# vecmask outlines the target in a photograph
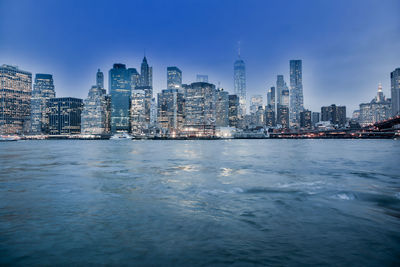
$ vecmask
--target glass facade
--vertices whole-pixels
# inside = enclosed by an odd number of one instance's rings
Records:
[[[84,102],[84,106],[82,114],[82,133],[87,134],[106,134],[110,133],[110,115],[111,105],[109,96],[106,95],[106,90],[100,87],[96,86],[92,86],[89,92],[87,97]]]
[[[289,113],[290,119],[290,126],[294,127],[299,126],[300,118],[300,112],[304,110],[303,97],[302,72],[302,60],[290,60],[290,115]]]
[[[216,101],[215,105],[216,111],[216,126],[221,127],[228,127],[229,125],[229,93],[225,91],[222,90],[224,89],[218,89],[216,92]]]
[[[109,90],[111,97],[111,133],[120,132],[129,132],[129,113],[131,90],[131,77],[130,73],[126,68],[125,64],[114,64],[113,68],[109,72]]]
[[[48,133],[48,118],[46,108],[48,100],[55,97],[55,88],[52,75],[50,74],[36,74],[35,79],[34,87],[32,92],[31,107],[31,134],[37,134]]]
[[[383,93],[381,84],[379,85],[377,94],[375,98],[369,103],[363,103],[359,105],[360,109],[359,111],[360,113],[358,119],[359,125],[364,126],[388,119],[391,117],[392,111],[392,106],[391,99],[386,99]]]
[[[238,127],[238,117],[239,101],[239,97],[236,95],[229,95],[229,126],[232,127]]]
[[[234,63],[234,92],[239,98],[239,116],[243,117],[246,113],[246,77],[245,64],[243,60],[239,58]]]
[[[32,74],[29,72],[21,70],[17,67],[8,65],[2,65],[0,68],[0,133],[5,134],[22,134],[25,130],[28,131],[30,121],[31,111],[32,81]]]
[[[167,89],[180,89],[182,86],[182,71],[178,68],[174,66],[172,67],[167,67]]]
[[[174,132],[177,133],[182,129],[184,122],[184,103],[185,105],[184,96],[178,89],[165,89],[167,90],[162,90],[162,92],[158,94],[158,121],[159,125],[162,129],[163,133],[167,133],[170,134]]]
[[[148,127],[148,123],[146,120],[146,94],[145,90],[137,89],[133,90],[132,91],[131,99],[130,120],[131,134],[136,137],[141,137],[145,135],[145,131],[146,131]]]
[[[47,103],[48,114],[49,118],[49,134],[54,135],[60,135],[77,134],[81,133],[81,116],[83,108],[83,103],[82,99],[75,98],[69,97],[64,97],[62,98],[54,98],[50,99]]]
[[[391,81],[391,92],[392,110],[392,116],[394,117],[400,115],[400,68],[396,68],[390,75]]]
[[[215,102],[216,92],[215,85],[207,83],[197,82],[198,83],[193,83],[185,88],[185,126],[190,127],[196,127],[215,126]]]

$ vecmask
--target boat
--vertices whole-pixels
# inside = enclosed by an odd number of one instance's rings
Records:
[[[19,140],[20,138],[17,136],[0,136],[0,142],[15,141]]]
[[[111,136],[110,140],[130,140],[132,139],[132,135],[131,137],[128,133],[116,133],[118,134],[113,134],[115,135]]]

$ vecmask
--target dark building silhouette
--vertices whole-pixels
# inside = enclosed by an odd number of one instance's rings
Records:
[[[61,98],[54,98],[50,99],[47,103],[47,107],[49,119],[49,134],[54,135],[60,135],[77,134],[81,133],[81,115],[83,108],[83,103],[82,99],[75,98],[71,97],[63,97]]]
[[[325,106],[321,107],[321,121],[329,121],[333,124],[341,126],[345,126],[346,122],[346,107],[344,106],[337,106],[334,104],[330,105],[332,106]]]

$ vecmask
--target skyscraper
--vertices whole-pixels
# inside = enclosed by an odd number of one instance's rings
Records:
[[[96,75],[96,85],[97,87],[105,89],[104,88],[104,76],[103,72],[99,71],[101,70],[99,68]]]
[[[140,86],[140,75],[137,71],[136,68],[128,68],[128,74],[130,78],[130,84],[131,90],[133,90],[138,86]]]
[[[146,57],[144,57],[141,65],[140,82],[140,86],[151,86],[152,88],[152,67],[149,67]]]
[[[204,129],[210,126],[215,126],[215,102],[216,92],[215,85],[207,83],[197,82],[185,87],[185,126],[199,129],[200,130]]]
[[[391,79],[391,87],[392,115],[394,117],[398,115],[400,115],[400,68],[396,68],[390,75]]]
[[[358,121],[361,126],[365,126],[384,120],[388,119],[392,114],[392,110],[391,99],[386,99],[382,91],[382,87],[379,83],[378,90],[377,94],[374,99],[373,99],[368,103],[362,103],[358,106],[360,107]]]
[[[32,92],[31,107],[31,133],[35,134],[48,133],[48,117],[46,113],[46,107],[48,100],[55,97],[55,94],[53,78],[51,74],[36,74],[35,79],[34,87]]]
[[[240,53],[239,51],[238,58],[234,63],[234,92],[239,98],[239,116],[243,118],[246,113],[246,78],[245,65],[244,61],[240,58]]]
[[[229,94],[228,92],[223,90],[224,89],[218,89],[216,92],[215,108],[216,110],[216,126],[221,127],[228,127],[229,125]]]
[[[162,129],[164,134],[175,134],[180,131],[183,125],[184,119],[184,97],[182,93],[177,89],[165,89],[167,90],[162,90],[162,92],[158,94],[158,119],[159,125]]]
[[[0,133],[5,134],[22,134],[24,129],[30,121],[31,109],[32,83],[32,74],[29,72],[21,70],[17,67],[8,65],[2,65],[0,68]]]
[[[300,127],[305,128],[311,128],[312,124],[312,112],[308,110],[304,110],[300,112]]]
[[[109,74],[109,90],[111,97],[111,129],[112,133],[119,132],[129,132],[129,113],[131,90],[131,78],[129,72],[124,64],[114,64],[112,69],[110,69]]]
[[[300,112],[304,110],[303,97],[302,72],[302,60],[290,60],[290,115],[289,113],[290,119],[290,125],[294,127],[299,126],[300,118]]]
[[[146,120],[146,94],[145,90],[137,89],[133,90],[132,91],[131,99],[130,116],[130,125],[131,129],[130,131],[133,136],[138,137],[144,136],[145,132],[148,127],[149,123]]]
[[[110,97],[106,95],[106,90],[94,84],[89,91],[88,96],[84,101],[84,105],[83,110],[81,116],[81,123],[82,133],[87,134],[106,134],[110,133],[110,119],[111,104]],[[97,79],[97,84],[100,84]]]
[[[281,102],[281,98],[282,92],[285,88],[286,85],[284,81],[284,76],[282,75],[277,75],[276,88],[276,103],[279,105]]]
[[[275,87],[270,87],[270,88],[267,93],[267,106],[275,112],[276,112],[276,92]]]
[[[229,95],[229,126],[232,127],[238,127],[238,115],[239,103],[239,99],[237,95]]]
[[[61,98],[52,98],[47,102],[47,106],[49,113],[49,134],[54,135],[60,135],[77,134],[81,133],[81,115],[83,107],[83,103],[81,99],[70,97],[63,97]]]
[[[171,67],[167,67],[167,89],[180,89],[182,86],[182,71],[177,67],[173,66]]]

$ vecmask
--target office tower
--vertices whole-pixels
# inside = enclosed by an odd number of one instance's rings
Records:
[[[130,74],[126,68],[125,64],[114,64],[112,69],[110,69],[109,74],[109,90],[111,97],[111,133],[120,132],[129,132],[129,113],[131,90],[131,79]]]
[[[281,92],[281,94],[280,105],[284,106],[288,108],[289,108],[290,101],[289,96],[289,91],[286,86],[286,89],[283,89]]]
[[[267,106],[269,106],[275,113],[276,109],[276,92],[275,87],[270,87],[270,88],[267,93]]]
[[[396,68],[390,75],[391,79],[391,92],[392,110],[392,116],[394,117],[400,115],[400,68]]]
[[[152,87],[152,67],[149,67],[146,57],[144,57],[141,65],[140,82],[140,86],[148,86]]]
[[[216,120],[215,125],[219,127],[228,127],[229,125],[229,93],[225,91],[222,89],[218,89],[216,92],[216,99],[215,103],[216,115]]]
[[[302,128],[306,128],[310,129],[312,125],[312,120],[311,111],[307,110],[304,110],[300,112],[300,127]]]
[[[52,98],[47,102],[47,106],[49,119],[49,134],[54,135],[62,135],[77,134],[81,133],[81,115],[83,108],[83,103],[82,99],[75,98],[69,97],[64,97],[60,98]]]
[[[22,134],[29,126],[31,111],[32,81],[32,74],[29,72],[21,70],[18,67],[4,64],[0,68],[0,134]]]
[[[364,126],[388,119],[392,116],[392,106],[391,99],[386,99],[382,91],[382,87],[379,83],[377,95],[368,103],[362,103],[358,106],[360,107],[358,121],[361,126]]]
[[[239,101],[239,97],[236,95],[229,95],[229,115],[228,113],[229,121],[229,126],[232,127],[238,127],[238,117]]]
[[[176,134],[182,129],[184,121],[184,95],[177,89],[166,89],[158,94],[158,123],[162,130],[164,134]]]
[[[304,110],[303,103],[303,96],[302,73],[302,60],[290,60],[290,115],[289,113],[290,119],[290,126],[295,127],[299,126],[300,118],[300,112]]]
[[[268,127],[272,127],[276,126],[275,113],[271,106],[269,105],[268,104],[265,108],[265,114],[264,121],[266,126]]]
[[[137,71],[136,68],[128,68],[128,73],[130,81],[130,86],[132,91],[133,90],[138,86],[140,86],[140,75]]]
[[[215,125],[215,102],[216,92],[215,85],[207,83],[197,82],[184,87],[185,89],[185,127],[195,128],[199,130],[210,128]]]
[[[180,89],[182,86],[182,71],[177,67],[173,66],[171,67],[167,67],[167,89]]]
[[[196,77],[196,82],[203,82],[208,83],[208,75],[203,75],[197,74]]]
[[[104,76],[103,72],[99,71],[101,70],[99,68],[96,75],[96,85],[97,87],[105,89],[104,88]]]
[[[341,127],[345,126],[346,122],[346,107],[344,106],[337,106],[334,104],[330,105],[332,106],[325,106],[321,107],[321,121],[329,121],[333,124],[337,125]]]
[[[149,123],[146,119],[147,119],[146,114],[146,90],[136,89],[132,91],[131,99],[130,118],[130,125],[131,129],[130,131],[133,136],[137,137],[141,137],[145,135],[145,131],[147,130]]]
[[[314,125],[320,121],[320,113],[318,112],[312,112],[312,126],[316,126]]]
[[[259,107],[263,107],[263,99],[262,95],[253,95],[250,100],[250,112],[251,114],[255,114],[258,111]]]
[[[111,121],[110,120],[111,104],[110,97],[106,95],[106,90],[98,85],[102,84],[97,81],[96,85],[92,86],[89,91],[88,96],[84,101],[84,105],[83,110],[81,116],[81,129],[83,134],[109,134]]]
[[[287,86],[284,80],[284,76],[282,75],[277,75],[276,88],[276,103],[279,104],[277,105],[282,104],[282,93],[284,90],[288,90]]]
[[[35,81],[32,93],[31,104],[31,128],[30,132],[33,134],[40,134],[48,132],[48,117],[46,113],[46,108],[48,100],[55,97],[55,94],[53,78],[51,74],[35,74]]]
[[[157,122],[157,117],[158,109],[156,100],[154,97],[151,99],[150,108],[150,126],[156,126]]]
[[[256,127],[263,127],[265,123],[265,111],[263,107],[264,106],[258,106],[258,108],[255,112],[251,114],[251,126]]]
[[[153,91],[152,86],[136,86],[136,89],[134,90],[143,90],[145,93],[145,113],[146,123],[149,124],[150,124],[151,110],[151,104],[153,97]]]
[[[245,65],[244,61],[240,58],[240,51],[238,57],[238,58],[234,63],[234,92],[239,98],[239,106],[240,104],[239,112],[239,116],[243,118],[246,113],[246,78]]]
[[[282,128],[286,129],[289,128],[289,107],[284,105],[278,105],[277,112],[277,125],[278,125]]]

